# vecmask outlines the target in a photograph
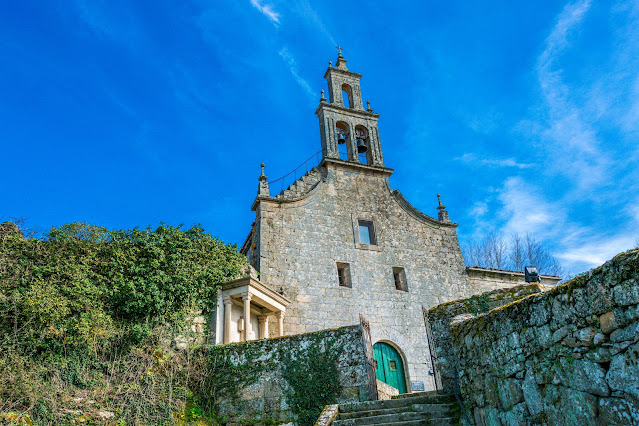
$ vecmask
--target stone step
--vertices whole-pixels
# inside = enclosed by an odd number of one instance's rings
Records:
[[[341,420],[352,419],[369,416],[375,416],[379,415],[400,413],[406,411],[406,407],[397,407],[393,408],[379,409],[375,410],[363,411],[339,412],[335,420]]]
[[[392,408],[404,407],[408,407],[413,404],[443,404],[455,402],[454,396],[445,394],[436,394],[420,394],[410,397],[409,397],[378,401],[370,401],[355,403],[340,404],[339,408],[339,412],[342,413],[360,411],[369,411]]]
[[[454,411],[454,405],[450,404],[413,404],[408,407],[403,406],[399,407],[366,411],[357,411],[338,413],[337,420],[353,419],[371,416],[376,416],[406,412],[418,412],[427,413],[434,417],[448,416]]]
[[[290,185],[275,197],[280,199],[285,198],[296,198],[305,194],[313,188],[321,179],[321,172],[317,166],[315,166]]]
[[[411,398],[419,396],[438,395],[447,395],[449,394],[444,394],[439,391],[433,390],[435,391],[421,391],[409,393],[406,393],[392,396],[391,398],[394,399],[398,399]]]
[[[408,421],[402,421],[398,422],[386,423],[377,424],[376,426],[415,426],[419,425],[442,426],[455,426],[459,424],[458,420],[452,417],[436,419],[424,419]]]
[[[337,420],[332,423],[333,426],[347,426],[368,425],[390,423],[395,423],[407,421],[424,420],[428,420],[432,418],[429,414],[420,412],[400,412],[402,413],[397,413],[374,416],[370,416],[353,419]]]
[[[296,194],[296,196],[300,195],[306,192],[306,186],[303,182],[299,182],[299,181],[295,183],[292,188]]]

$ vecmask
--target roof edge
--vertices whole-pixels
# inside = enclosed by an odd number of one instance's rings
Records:
[[[485,272],[499,274],[508,275],[512,275],[525,276],[524,272],[497,269],[474,266],[471,267],[467,266],[466,269],[467,271],[478,272]],[[553,275],[544,275],[540,274],[539,276],[542,278],[553,279],[557,279],[561,281],[562,277]]]
[[[425,214],[408,202],[401,192],[398,190],[392,190],[387,182],[390,191],[393,196],[400,206],[408,213],[412,216],[421,221],[428,224],[435,225],[441,227],[449,227],[456,228],[458,225],[458,223],[450,222],[443,222]]]

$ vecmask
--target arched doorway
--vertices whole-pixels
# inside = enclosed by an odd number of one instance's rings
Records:
[[[400,394],[407,393],[403,363],[399,352],[392,346],[384,342],[378,342],[373,345],[373,351],[375,366],[376,378],[381,381],[398,389]]]

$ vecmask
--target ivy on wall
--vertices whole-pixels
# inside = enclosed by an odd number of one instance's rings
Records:
[[[193,399],[203,411],[214,417],[218,403],[222,400],[237,400],[242,390],[254,383],[267,371],[272,370],[276,367],[277,358],[263,359],[263,343],[259,342],[243,342],[217,346],[211,346],[199,349],[206,355],[198,360],[200,365],[193,370],[198,373],[191,376],[189,387],[193,393]]]
[[[489,302],[489,293],[481,293],[483,294],[471,296],[467,301],[468,307],[470,311],[474,315],[478,315],[487,312],[491,309]]]
[[[325,405],[332,404],[336,402],[340,392],[339,373],[337,367],[338,360],[343,351],[343,345],[338,344],[334,338],[325,338],[324,334],[313,334],[313,339],[308,347],[290,345],[282,350],[280,355],[282,364],[283,376],[293,389],[285,396],[292,410],[298,417],[298,424],[302,426],[310,426],[315,423]]]

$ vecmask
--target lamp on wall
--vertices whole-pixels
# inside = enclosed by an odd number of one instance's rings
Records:
[[[525,282],[529,283],[532,282],[540,282],[540,277],[538,272],[536,268],[534,267],[525,267]]]

